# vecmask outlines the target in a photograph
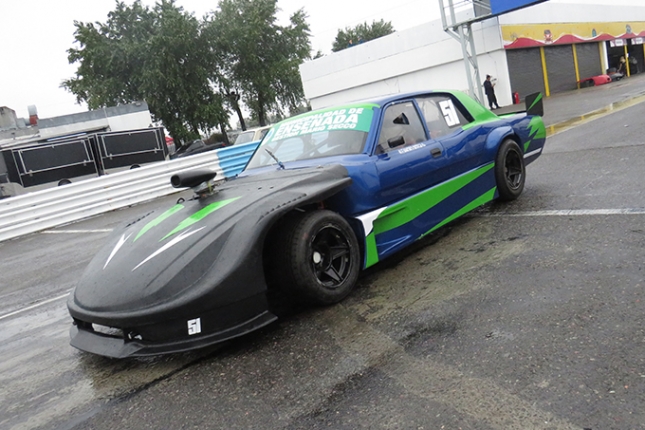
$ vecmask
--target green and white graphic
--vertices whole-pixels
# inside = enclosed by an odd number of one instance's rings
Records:
[[[434,187],[412,196],[402,201],[386,207],[378,209],[357,217],[363,225],[365,236],[366,252],[365,269],[379,262],[376,235],[399,227],[411,222],[463,188],[489,172],[494,168],[494,164],[490,163]],[[494,199],[496,188],[492,188],[480,196],[476,196],[468,203],[459,210],[437,224],[418,238],[423,237],[462,215]]]
[[[299,116],[293,119],[282,122],[276,128],[272,129],[268,137],[268,142],[276,141],[318,132],[337,130],[354,130],[364,132],[368,132],[370,128],[373,116],[373,108],[377,106],[365,104],[363,105],[352,105]]]
[[[529,124],[529,129],[530,133],[529,138],[524,145],[524,151],[527,152],[531,144],[536,140],[542,140],[546,138],[546,130],[542,118],[536,116],[532,118]]]
[[[176,236],[161,247],[136,266],[133,271],[151,259],[180,242],[188,237],[205,228],[205,225],[196,230],[189,230],[175,236],[180,232],[187,229],[193,225],[219,209],[239,199],[241,197],[236,197],[226,200],[215,202],[206,206],[193,214],[184,219],[172,230],[160,239],[160,243],[171,237]],[[162,224],[166,220],[185,209],[185,205],[177,204],[154,219],[146,224],[137,234],[132,241],[134,243],[148,232]],[[110,262],[132,235],[132,233],[122,236],[116,244],[109,256],[103,268],[105,269]]]
[[[182,221],[178,226],[160,240],[164,240],[169,237],[187,228],[197,222],[201,220],[210,214],[219,209],[240,198],[238,197],[225,200],[216,202],[209,205]]]

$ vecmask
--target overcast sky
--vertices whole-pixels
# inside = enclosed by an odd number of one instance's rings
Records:
[[[68,64],[66,50],[74,45],[74,20],[83,22],[106,21],[108,12],[114,9],[115,0],[0,0],[0,106],[7,106],[15,110],[19,117],[28,117],[27,105],[36,105],[40,117],[44,118],[84,111],[87,107],[76,104],[74,96],[60,88],[60,82],[75,75],[76,66]],[[308,0],[278,0],[282,19],[303,7],[309,16],[313,49],[328,54],[338,29],[364,22],[383,19],[391,22],[396,30],[402,30],[440,18],[438,0]],[[216,8],[217,0],[177,0],[177,4],[200,18],[206,13]],[[608,4],[608,0],[549,0],[560,3]],[[643,0],[617,0],[621,4],[643,5]],[[143,0],[144,4],[152,6],[155,0]]]

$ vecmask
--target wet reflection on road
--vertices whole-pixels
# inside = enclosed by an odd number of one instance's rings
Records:
[[[67,422],[70,416],[89,414],[91,410],[112,399],[137,391],[153,382],[167,377],[203,356],[213,352],[213,348],[197,352],[158,357],[118,360],[96,356],[78,351],[70,346],[68,332],[71,322],[64,300],[57,301],[14,317],[3,320],[0,332],[0,385],[4,394],[0,397],[0,428],[9,429],[55,428],[54,422]]]
[[[632,107],[640,103],[645,102],[645,94],[637,97],[617,102],[612,103],[604,108],[593,111],[575,118],[546,127],[548,137],[553,136],[564,131],[568,130],[606,116],[623,110],[627,108]]]

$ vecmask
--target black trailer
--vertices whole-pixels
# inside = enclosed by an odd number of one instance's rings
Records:
[[[142,164],[166,160],[169,155],[162,127],[125,131],[95,133],[72,137],[60,138],[42,142],[34,142],[6,147],[0,150],[0,183],[14,183],[26,188],[47,183],[56,182],[60,184],[69,183],[72,178],[91,175],[100,176],[111,170],[128,167],[137,167]]]

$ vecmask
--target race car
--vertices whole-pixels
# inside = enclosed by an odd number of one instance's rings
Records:
[[[72,320],[71,345],[83,351],[118,358],[178,352],[202,347],[249,333],[276,320],[285,303],[331,305],[344,299],[356,284],[360,271],[372,266],[464,214],[494,199],[514,200],[523,192],[527,165],[540,156],[547,136],[542,119],[542,97],[538,94],[527,97],[527,112],[498,116],[461,91],[433,91],[397,95],[309,112],[274,124],[237,177],[214,185],[214,172],[201,170],[174,175],[170,181],[178,188],[193,187],[196,197],[142,216],[112,234],[103,249],[94,257],[67,301]]]

